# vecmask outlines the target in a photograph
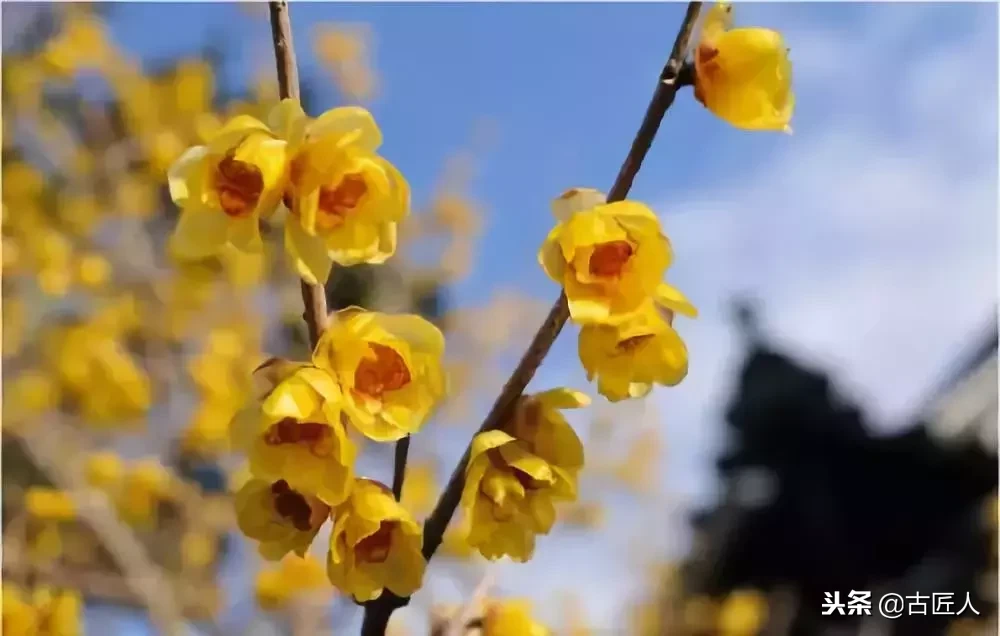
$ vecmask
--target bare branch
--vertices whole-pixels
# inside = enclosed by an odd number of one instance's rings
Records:
[[[702,2],[690,2],[668,59],[660,75],[657,86],[635,138],[607,198],[608,203],[623,200],[627,195],[658,130],[663,117],[673,102],[677,91],[688,79],[681,76],[688,47]],[[513,408],[551,348],[569,317],[566,294],[561,292],[476,434],[501,427],[511,416]],[[467,447],[433,510],[424,525],[423,555],[427,560],[431,559],[442,541],[446,529],[460,501],[471,447]],[[408,601],[385,591],[381,597],[367,604],[362,632],[363,636],[384,634],[390,616],[395,609],[406,605]]]
[[[276,61],[280,98],[300,99],[299,78],[293,41],[287,0],[276,0],[269,3],[273,42]],[[305,310],[303,316],[308,328],[311,347],[315,347],[321,333],[326,326],[328,318],[325,288],[323,284],[311,284],[301,281],[301,291]]]

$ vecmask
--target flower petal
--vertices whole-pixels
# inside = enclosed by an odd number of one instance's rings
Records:
[[[307,234],[302,228],[298,220],[291,216],[286,219],[285,232],[285,244],[286,254],[299,276],[309,284],[317,284],[326,282],[332,269],[333,261],[328,254],[326,246],[321,237]]]

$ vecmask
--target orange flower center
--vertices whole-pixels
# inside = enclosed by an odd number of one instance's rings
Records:
[[[280,480],[272,484],[271,489],[275,511],[283,518],[290,521],[296,529],[302,532],[306,532],[312,529],[311,519],[312,515],[312,508],[303,495],[291,489],[285,480]]]
[[[342,225],[347,214],[356,208],[362,198],[367,192],[367,185],[362,175],[358,174],[347,174],[335,187],[321,187],[318,206],[321,213],[320,222],[327,227],[336,227]]]
[[[362,359],[355,372],[355,390],[372,398],[380,399],[386,391],[398,390],[410,383],[411,379],[410,371],[401,355],[389,346],[376,343],[369,343],[370,350],[375,354],[374,358],[367,357]]]
[[[620,353],[631,353],[633,352],[654,337],[653,333],[634,336],[623,340],[616,344],[616,350]]]
[[[263,191],[263,177],[259,168],[252,164],[234,159],[232,155],[228,155],[219,162],[215,174],[215,186],[222,209],[229,217],[242,217],[252,212],[256,205]]]
[[[703,104],[705,103],[704,87],[706,83],[710,83],[716,80],[721,69],[720,65],[716,59],[719,54],[719,49],[708,44],[702,43],[697,46],[695,53],[696,77],[694,91],[696,99]]]
[[[300,444],[309,448],[313,455],[320,457],[326,457],[330,455],[336,446],[336,440],[331,427],[325,424],[309,422],[299,422],[292,418],[286,418],[270,426],[264,434],[264,443],[270,446],[290,445]]]
[[[596,245],[589,261],[589,267],[591,275],[602,277],[620,277],[625,265],[634,253],[634,248],[628,241],[618,240]]]
[[[399,524],[393,521],[385,521],[380,523],[379,529],[374,533],[363,539],[355,546],[355,553],[359,561],[370,563],[383,563],[388,557],[392,542],[392,535],[394,528]]]

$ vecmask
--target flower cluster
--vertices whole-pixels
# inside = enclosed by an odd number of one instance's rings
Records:
[[[4,582],[2,593],[2,627],[0,631],[9,636],[76,636],[83,633],[82,622],[82,598],[78,592],[70,590],[57,591],[46,587],[38,587],[30,595],[15,584]]]
[[[304,555],[327,518],[333,520],[327,568],[332,583],[361,601],[377,598],[385,587],[400,595],[412,594],[421,584],[424,564],[421,548],[422,530],[382,483],[355,476],[356,434],[378,442],[394,441],[418,431],[447,389],[441,359],[444,352],[444,336],[430,323],[417,315],[390,315],[351,308],[333,314],[331,326],[323,333],[308,363],[271,359],[255,371],[255,380],[261,390],[259,399],[236,415],[231,426],[233,446],[247,453],[252,478],[239,490],[236,503],[240,528],[246,535],[260,542],[260,553],[275,560],[290,552]]]
[[[551,209],[559,222],[546,239],[539,253],[539,262],[548,276],[562,285],[567,299],[571,319],[582,326],[579,338],[579,356],[590,380],[597,376],[599,392],[612,401],[645,396],[654,384],[677,385],[687,374],[687,350],[671,324],[674,312],[694,317],[697,311],[682,294],[661,280],[673,257],[670,241],[664,234],[657,216],[645,205],[631,201],[606,203],[604,194],[592,189],[571,189],[555,200]]]
[[[489,560],[505,556],[517,561],[526,562],[533,555],[536,535],[549,533],[556,519],[555,502],[576,500],[578,474],[584,463],[583,445],[559,409],[586,407],[590,399],[581,393],[566,389],[555,389],[521,398],[510,421],[501,429],[480,433],[473,440],[461,502],[471,522],[467,541]]]
[[[208,144],[190,148],[170,167],[168,179],[171,198],[182,210],[172,241],[172,250],[180,259],[195,260],[221,253],[228,245],[242,252],[257,253],[263,249],[259,221],[273,217],[280,207],[286,212],[285,245],[287,258],[301,277],[312,284],[326,282],[334,262],[344,265],[383,262],[396,252],[397,224],[410,212],[410,187],[398,170],[376,152],[382,141],[381,133],[370,113],[361,107],[334,108],[312,120],[295,100],[284,99],[271,111],[267,124],[247,114],[234,117],[209,139]]]

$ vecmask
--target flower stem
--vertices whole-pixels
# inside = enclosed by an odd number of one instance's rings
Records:
[[[635,138],[607,198],[608,203],[625,199],[659,128],[664,115],[672,104],[678,89],[690,81],[687,77],[681,79],[681,73],[702,2],[690,2],[668,59],[660,75],[657,86]],[[565,293],[561,293],[534,337],[476,434],[500,427],[510,418],[514,406],[546,356],[570,316]],[[424,526],[423,556],[429,561],[440,545],[445,531],[460,501],[465,479],[465,471],[469,461],[470,447],[467,448]],[[363,636],[383,634],[393,611],[408,601],[387,593],[378,599],[367,604],[362,632]]]
[[[269,9],[279,88],[279,95],[281,99],[290,98],[299,100],[300,96],[299,77],[293,41],[287,0],[274,0],[269,2]],[[304,307],[303,317],[309,332],[310,347],[315,347],[328,319],[325,286],[321,284],[311,284],[301,281],[301,290]]]

